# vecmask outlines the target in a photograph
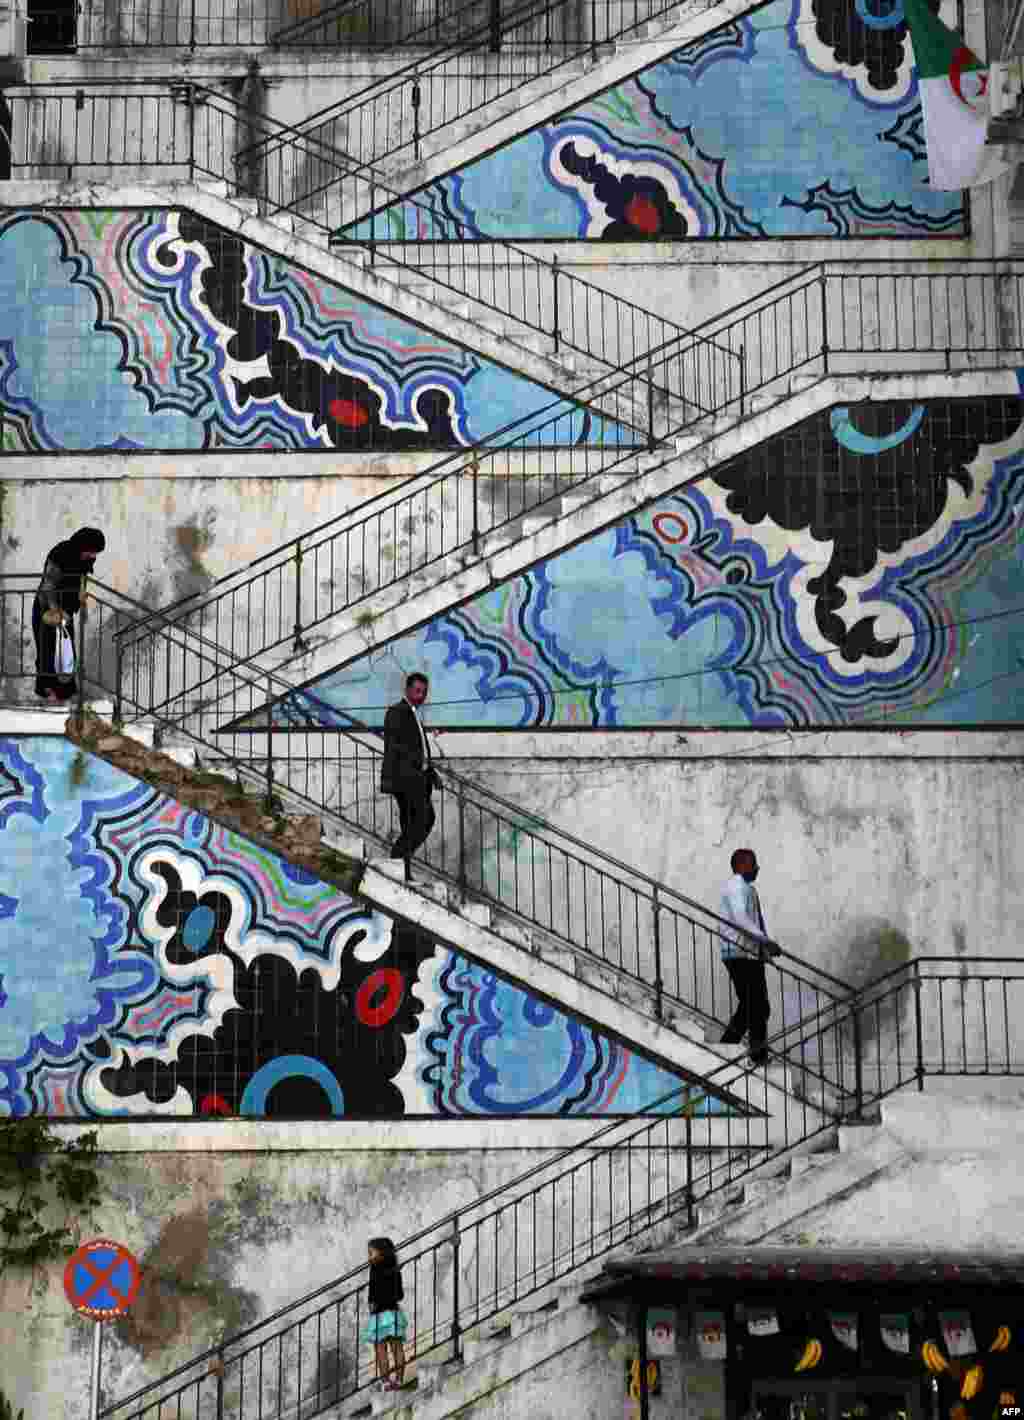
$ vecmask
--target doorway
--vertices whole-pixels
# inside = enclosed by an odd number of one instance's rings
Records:
[[[920,1383],[905,1379],[888,1380],[874,1377],[861,1379],[754,1381],[751,1390],[751,1410],[763,1420],[927,1420],[922,1412]]]

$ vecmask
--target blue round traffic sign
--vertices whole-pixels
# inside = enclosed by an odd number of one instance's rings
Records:
[[[72,1307],[81,1314],[99,1321],[115,1318],[127,1311],[137,1296],[141,1279],[140,1267],[134,1255],[121,1245],[108,1239],[96,1239],[80,1246],[68,1261],[64,1274],[65,1294]]]

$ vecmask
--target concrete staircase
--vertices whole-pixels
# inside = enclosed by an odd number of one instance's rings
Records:
[[[320,239],[310,239],[311,228],[285,213],[262,216],[258,199],[230,194],[227,180],[140,187],[101,186],[83,181],[81,185],[47,181],[0,182],[0,198],[6,207],[62,207],[74,205],[112,210],[127,207],[183,207],[285,261],[292,262],[448,342],[463,347],[541,387],[541,391],[593,409],[596,413],[634,428],[641,443],[649,430],[645,385],[631,386],[624,375],[613,375],[605,363],[564,347],[555,352],[553,339],[510,316],[486,310],[462,294],[396,263],[371,265],[368,252],[358,246],[339,246],[329,251]],[[660,398],[655,411],[655,432],[665,431],[681,409],[678,401]],[[539,391],[533,399],[525,390],[524,414],[553,402]]]
[[[452,118],[431,128],[429,117],[414,160],[411,122],[403,126],[401,115],[413,112],[404,92],[413,83],[413,75],[400,74],[353,100],[311,117],[300,129],[295,148],[275,148],[271,138],[265,153],[270,190],[287,190],[290,176],[315,167],[318,145],[328,145],[359,164],[374,164],[375,177],[346,178],[340,186],[318,190],[308,199],[296,197],[295,211],[315,210],[335,228],[356,224],[380,199],[379,181],[397,196],[412,193],[594,97],[751,9],[748,0],[688,0],[647,19],[630,5],[635,21],[618,39],[586,51],[514,88],[502,76],[514,71],[516,52],[514,33],[500,55],[455,53],[417,66],[419,87],[444,85],[459,101],[444,106]],[[523,51],[523,66],[531,64],[529,47]],[[379,105],[382,116],[378,123],[372,106]]]
[[[654,989],[546,931],[529,925],[499,903],[461,894],[417,864],[420,881],[403,882],[403,865],[383,856],[381,846],[350,830],[337,815],[323,816],[317,845],[354,867],[358,897],[391,916],[399,916],[558,1007],[584,1018],[667,1068],[698,1079],[733,1104],[734,1116],[701,1116],[698,1142],[704,1149],[738,1148],[754,1159],[788,1139],[827,1126],[827,1117],[795,1094],[798,1071],[780,1062],[753,1070],[743,1048],[718,1045],[719,1027],[707,1025],[680,1003],[667,1002],[661,1021],[654,1016]],[[130,774],[146,773],[150,783],[160,784],[169,760],[186,772],[162,788],[185,804],[196,798],[187,773],[198,768],[195,741],[166,739],[154,750],[155,724],[143,720],[120,729],[106,723],[114,708],[110,702],[96,701],[88,706],[102,733],[81,738],[71,731],[71,710],[61,709],[10,711],[0,714],[0,734],[64,733],[88,750]],[[210,797],[210,778],[222,775],[225,788],[235,792],[234,771],[218,761],[213,747],[202,753],[202,786],[195,806],[217,819],[219,806]],[[297,818],[285,778],[277,784],[285,802],[276,843],[268,826],[264,842],[287,858],[297,822],[305,828],[313,823],[308,812]],[[243,821],[242,832],[252,833],[252,818]]]
[[[395,1420],[441,1420],[473,1414],[473,1407],[501,1388],[507,1413],[525,1415],[529,1382],[547,1366],[564,1364],[568,1354],[613,1331],[614,1322],[596,1302],[581,1300],[605,1276],[605,1266],[619,1259],[656,1255],[669,1249],[794,1240],[804,1218],[866,1187],[905,1156],[905,1145],[886,1129],[886,1102],[881,1103],[873,1123],[855,1127],[843,1125],[816,1140],[812,1150],[799,1147],[757,1169],[733,1186],[724,1188],[697,1207],[697,1227],[687,1228],[684,1214],[668,1217],[603,1260],[588,1262],[571,1277],[541,1289],[463,1331],[458,1357],[449,1342],[410,1362],[404,1390],[384,1393],[374,1387],[329,1405],[322,1413],[334,1420],[389,1414]]]
[[[932,397],[983,395],[993,392],[992,372],[964,373],[789,375],[748,400],[746,413],[700,420],[674,439],[675,450],[622,456],[614,467],[534,507],[480,538],[476,549],[466,543],[415,572],[385,585],[372,586],[372,568],[364,595],[305,633],[306,649],[297,654],[283,625],[279,644],[253,658],[258,664],[275,669],[286,667],[290,681],[306,683],[354,662],[477,595],[482,594],[589,536],[595,535],[652,501],[710,473],[716,467],[825,408],[868,400],[920,400]],[[537,455],[535,477],[553,482],[570,460],[558,454]],[[435,517],[454,525],[453,508],[439,494]],[[338,556],[346,555],[343,541]]]

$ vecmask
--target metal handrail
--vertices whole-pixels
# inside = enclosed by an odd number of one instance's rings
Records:
[[[734,1142],[730,1118],[717,1120],[727,1142],[717,1141],[708,1117],[695,1115],[689,1085],[660,1096],[630,1118],[602,1126],[589,1137],[403,1240],[398,1249],[414,1307],[413,1328],[416,1359],[449,1345],[457,1357],[464,1331],[613,1251],[633,1237],[678,1216],[691,1231],[697,1222],[697,1207],[742,1178],[831,1130],[835,1121],[805,1111],[802,1124],[783,1115],[780,1138],[753,1136],[748,1120]],[[818,1015],[806,1019],[802,1047],[818,1047],[823,1032],[836,1035],[847,1055],[852,1044],[855,1085],[847,1116],[856,1119],[907,1084],[923,1090],[925,1078],[955,1075],[1015,1076],[1024,1070],[1012,1062],[1009,1019],[1019,1018],[1024,959],[914,958],[885,979],[900,978],[871,1003],[862,998],[883,980],[868,984],[826,1023]],[[360,1367],[359,1337],[369,1273],[364,1262],[102,1409],[102,1420],[123,1415],[140,1401],[161,1394],[133,1412],[129,1420],[156,1420],[166,1403],[184,1420],[198,1417],[202,1400],[227,1373],[250,1384],[250,1396],[258,1407],[264,1358],[280,1399],[283,1377],[327,1336],[354,1342],[356,1367],[343,1396],[334,1381],[310,1391],[297,1384],[294,1414],[314,1415],[365,1388],[371,1375]],[[961,1034],[966,1042],[967,988],[980,984],[982,1044],[977,1067],[970,1068],[966,1048],[952,1061],[945,1050],[946,980],[958,991]],[[522,1266],[517,1244],[501,1275],[501,1225],[516,1234],[521,1206],[532,1219],[533,1252]],[[994,983],[1001,989],[1006,1055],[992,1057],[986,986]],[[464,1253],[476,1257],[475,1294],[464,1299],[459,1283]],[[636,1160],[643,1172],[616,1218],[615,1186],[632,1185]],[[536,1257],[537,1207],[542,1227],[551,1226],[549,1256]],[[579,1179],[588,1208],[580,1228],[565,1196],[575,1204]],[[925,1036],[937,1034],[942,1049],[937,1061],[926,1051]],[[607,1188],[608,1216],[594,1214],[603,1188]],[[701,1082],[712,1090],[725,1065]],[[421,1317],[420,1296],[433,1302],[428,1316]],[[925,993],[937,982],[939,992],[924,1005]],[[991,968],[1009,963],[1013,970],[993,973]],[[615,1173],[625,1158],[625,1180]],[[236,1417],[247,1420],[242,1399]],[[904,1004],[913,1020],[903,1025]],[[677,1107],[653,1120],[651,1113]],[[933,970],[949,962],[948,974]]]
[[[516,81],[503,88],[493,85],[487,102],[491,102],[542,76],[577,60],[580,54],[596,59],[601,47],[611,44],[666,14],[681,9],[681,0],[633,0],[633,18],[625,23],[626,3],[600,5],[591,0],[591,33],[588,39],[568,48],[575,51],[523,77],[512,73],[502,77]],[[313,127],[389,96],[392,90],[385,86],[412,84],[421,85],[438,66],[450,64],[479,51],[481,42],[491,38],[494,28],[490,24],[480,27],[426,62],[419,56],[343,99],[319,109],[287,130],[294,135],[305,135]],[[527,23],[548,20],[568,7],[569,0],[528,0],[508,15],[497,19],[499,47],[509,44],[509,36]],[[607,19],[614,11],[620,19],[610,21],[604,31],[598,34],[597,15],[600,7]],[[243,158],[270,144],[273,140],[261,140],[239,155]],[[418,140],[412,139],[375,157],[389,156]],[[474,109],[461,109],[446,120],[454,123]],[[693,9],[713,9],[714,0],[705,0]],[[419,101],[412,101],[414,112],[419,110]]]
[[[303,648],[305,633],[457,552],[479,549],[479,538],[509,525],[531,508],[548,504],[563,491],[588,487],[598,475],[637,476],[635,447],[599,455],[565,449],[548,484],[529,492],[517,485],[515,506],[510,503],[511,457],[532,456],[542,441],[538,436],[564,416],[557,416],[525,432],[513,426],[513,437],[481,451],[448,455],[422,475],[411,492],[404,483],[369,505],[344,513],[214,584],[218,589],[168,609],[212,620],[237,597],[247,597],[258,582],[277,594],[262,601],[277,608],[278,623],[255,645],[247,617],[244,653],[236,658],[238,664],[292,640],[295,651]],[[940,358],[948,369],[952,353],[973,357],[985,354],[1012,365],[1011,354],[982,344],[988,322],[964,321],[960,343],[954,343],[949,321],[952,291],[958,298],[989,301],[1008,279],[1022,287],[1024,272],[998,273],[986,262],[981,271],[922,272],[913,261],[909,266],[890,263],[882,274],[836,271],[824,262],[803,269],[704,323],[697,337],[710,331],[719,343],[746,348],[752,369],[740,392],[727,386],[716,395],[703,395],[718,382],[705,345],[686,346],[689,336],[651,353],[651,365],[665,384],[681,377],[681,394],[697,386],[711,415],[744,413],[746,400],[756,394],[769,401],[789,398],[788,377],[801,370],[820,380],[853,355],[856,370],[883,370],[891,358],[904,362],[899,368],[929,369],[922,355]],[[336,593],[317,591],[303,602],[304,579],[317,589],[325,567],[336,576],[336,550],[351,571],[350,551],[368,544],[369,529],[397,521],[403,507],[411,517],[426,508],[428,499],[460,498],[458,480],[469,477],[473,492],[473,513],[449,512],[444,544],[438,544],[422,519],[401,565],[360,565],[358,586]],[[482,529],[475,489],[487,473],[499,490],[505,478],[505,510]],[[664,442],[701,426],[702,415],[696,412],[663,435]],[[900,325],[900,303],[914,307],[908,329]],[[661,466],[677,456],[674,451],[662,459],[656,451],[646,467]]]
[[[536,436],[551,429],[557,431],[565,419],[575,417],[574,410],[565,410],[566,399],[560,397],[491,433],[484,441],[452,451],[395,487],[379,493],[252,560],[242,568],[217,577],[203,593],[190,593],[160,609],[164,616],[198,602],[204,608],[211,604],[213,590],[289,552],[302,561],[301,545],[333,528],[337,537],[343,531],[364,526],[378,514],[370,509],[391,512],[402,498],[404,488],[415,488],[406,496],[419,498],[432,487],[442,487],[447,479],[473,469],[476,479],[482,466],[521,446],[530,453],[567,451],[568,446],[557,441],[546,444]],[[633,384],[635,366],[666,366],[674,354],[681,358],[681,348],[694,334],[686,331],[620,367],[593,378],[577,390],[576,398],[583,403],[617,393]],[[716,412],[716,407],[706,408],[692,392],[689,385],[680,385],[680,393],[699,419]],[[821,270],[820,263],[807,267],[766,289],[756,300]],[[645,445],[625,445],[626,452],[602,469],[601,473],[636,455]],[[689,426],[690,420],[671,427],[662,442]],[[721,343],[708,341],[697,335],[697,344],[718,350],[723,348]],[[746,391],[742,384],[727,403],[742,400]],[[136,631],[148,618],[142,617],[139,624],[125,627],[120,636]],[[559,411],[546,419],[541,418],[552,410]],[[653,452],[650,438],[645,447]],[[621,375],[615,384],[605,384]],[[530,505],[523,504],[517,516]],[[587,480],[578,479],[573,487]],[[453,464],[461,466],[452,473]]]
[[[658,325],[675,336],[695,333],[695,328],[685,327],[588,281],[508,239],[480,231],[470,232],[463,223],[453,219],[456,241],[461,244],[496,247],[503,251],[513,253],[522,264],[536,271],[547,271],[553,285],[561,281],[586,292],[586,300],[594,299],[614,311],[629,311],[646,320],[657,321]],[[332,244],[359,246],[379,255],[381,243],[372,232],[368,238],[353,234],[339,238],[328,224],[317,223],[307,214],[295,211],[294,203],[280,203],[264,188],[258,196],[277,212],[287,212],[331,232]],[[437,215],[431,207],[413,196],[400,193],[370,164],[364,166],[375,187],[388,200],[365,215],[373,222],[379,211],[386,211],[400,201],[431,218]],[[318,163],[326,163],[336,168],[339,182],[351,175],[351,159],[343,151],[314,138]],[[402,261],[386,252],[386,259],[393,264],[418,273],[450,289],[486,305],[480,297],[439,277],[431,266],[418,262]],[[262,115],[256,120],[249,120],[274,131],[263,142],[296,132],[295,127]],[[550,332],[557,352],[562,341],[597,360],[608,363],[591,345],[576,346],[557,327]],[[235,182],[239,168],[252,161],[251,154],[257,144],[234,155]],[[742,364],[742,355],[724,347],[717,347],[729,358]],[[532,324],[525,316],[494,307],[526,324]],[[203,89],[210,98],[224,100],[222,95]],[[603,315],[598,325],[610,324],[607,315]],[[543,327],[533,325],[540,333],[549,334]],[[424,244],[398,242],[402,245],[420,246]],[[478,265],[471,264],[469,270],[479,270]],[[552,304],[559,309],[556,297]]]
[[[276,47],[293,42],[294,38],[318,29],[331,27],[350,12],[366,5],[367,0],[335,0],[317,13],[299,20],[270,35],[270,44]],[[476,41],[475,47],[485,46],[492,50],[499,44],[511,18],[509,0],[492,1],[488,18],[480,25],[471,24],[465,32],[460,32],[459,40]],[[434,49],[450,47],[450,41],[438,39],[439,20],[437,16],[420,26],[390,41],[391,45],[414,46],[419,43]],[[464,16],[479,14],[481,0],[469,0],[466,4],[446,9],[442,22],[447,27]],[[434,42],[430,43],[430,35],[434,35]]]
[[[634,330],[638,324],[651,324],[667,338],[693,333],[690,329],[593,284],[554,260],[550,261],[502,237],[471,232],[458,222],[456,248],[464,284],[455,283],[450,254],[440,275],[439,263],[402,260],[389,249],[382,256],[392,267],[410,272],[550,339],[556,355],[563,345],[607,366],[600,379],[628,365],[640,365],[646,345],[627,362],[610,358],[598,348],[598,340],[613,331]],[[50,90],[75,95],[76,106],[88,99],[120,99],[124,90],[143,88],[149,92],[132,94],[137,100],[170,98],[188,113],[189,133],[181,136],[184,150],[168,162],[166,152],[133,153],[124,166],[182,167],[222,179],[245,196],[252,185],[238,175],[243,156],[237,153],[229,165],[209,166],[218,155],[197,152],[191,127],[196,106],[219,113],[247,131],[259,127],[278,137],[291,127],[264,115],[255,115],[225,95],[202,84],[167,77],[161,80],[93,81],[50,81],[5,89],[8,102],[31,102],[39,111]],[[493,280],[488,296],[468,288],[484,268],[479,261],[465,261],[465,247],[491,247],[510,255],[508,270],[518,264],[525,274],[524,292],[533,287],[539,295],[542,280],[550,287],[553,322],[551,330],[526,310],[522,300],[515,308],[510,284],[504,304]],[[308,213],[295,213],[291,205],[262,190],[258,199],[271,211],[291,214],[333,241],[335,226]],[[348,159],[336,149],[318,144],[317,163],[331,167],[340,181],[346,176]],[[435,215],[427,204],[400,195],[383,180],[374,179],[389,203],[402,201],[428,216]],[[348,236],[333,243],[368,249],[373,262],[381,257],[381,243],[374,237]],[[69,171],[84,164],[62,152],[49,165]],[[586,313],[584,340],[577,340],[573,316],[578,306]],[[87,166],[101,166],[114,160],[111,153],[89,159]],[[723,356],[742,366],[742,353],[719,347]],[[614,417],[628,424],[629,418],[616,410]],[[558,292],[567,288],[571,295],[568,303]],[[564,397],[575,400],[579,393],[572,389]],[[96,124],[91,124],[90,142],[95,141]],[[27,162],[13,166],[39,167],[39,163]],[[423,244],[412,242],[403,244],[421,250]],[[568,324],[559,317],[567,312]]]
[[[461,802],[476,808],[468,796],[474,795],[528,822],[515,824],[517,834],[539,841],[557,838],[586,853],[588,859],[574,858],[581,868],[614,880],[615,872],[626,874],[647,886],[648,893],[640,893],[633,884],[626,885],[627,891],[646,900],[662,912],[673,911],[668,899],[682,905],[692,926],[711,931],[716,940],[731,933],[734,941],[736,930],[732,923],[705,905],[535,814],[444,764],[438,769],[449,789],[454,788]],[[333,709],[312,691],[300,689],[278,672],[254,667],[250,661],[241,667],[233,666],[221,672],[246,688],[256,690],[265,700],[265,708],[271,712],[282,699],[299,695],[303,701],[327,711]],[[827,996],[848,996],[853,989],[848,983],[783,948],[779,956],[792,963],[795,980],[797,971],[812,972],[818,980],[811,982],[804,977],[798,978],[808,987],[822,991]],[[378,766],[384,753],[374,742],[367,744],[363,736],[379,739],[382,732],[346,712],[349,727],[336,729],[337,734],[369,755],[372,765],[371,777],[376,783]],[[199,643],[201,650],[212,658],[228,654],[222,647],[157,613],[163,623],[161,631],[175,634]],[[656,1009],[660,1017],[662,993],[706,1016],[699,1006],[664,988],[660,966],[653,984],[657,993]],[[129,648],[119,647],[117,652],[118,670],[115,676],[115,693],[120,697],[124,684],[123,663]],[[474,894],[490,899],[507,911],[510,905],[499,895],[489,893],[485,883],[473,883]],[[202,736],[202,718],[215,713],[224,695],[217,702],[204,701],[200,714],[200,737],[209,746],[212,742]],[[91,579],[92,584],[134,606],[140,605],[97,579]],[[460,840],[457,862],[465,866],[465,844]],[[703,920],[699,925],[688,916],[688,912],[700,912]],[[163,722],[177,729],[181,716]],[[619,961],[617,968],[642,981],[642,977],[627,971]],[[459,828],[464,833],[464,818],[460,811]],[[574,856],[560,850],[566,861]],[[781,973],[782,969],[772,961],[773,970]],[[464,874],[458,885],[467,886]],[[362,831],[366,826],[359,821],[356,826]],[[451,876],[441,867],[440,876]],[[620,878],[616,879],[620,892],[623,885]],[[195,714],[184,717],[194,722]],[[571,937],[562,937],[572,945]],[[131,696],[134,704],[142,703]]]
[[[439,771],[445,784],[444,804],[454,797],[457,811],[442,809],[442,841],[424,861],[437,875],[576,950],[587,952],[596,962],[653,992],[655,1014],[661,1019],[666,1001],[709,1021],[723,1024],[709,977],[717,963],[720,942],[727,938],[743,946],[746,934],[710,908],[495,793],[444,764]],[[502,826],[517,835],[516,865],[521,843],[527,844],[532,861],[546,849],[550,871],[553,853],[566,882],[584,883],[593,898],[615,897],[618,915],[617,952],[601,933],[592,935],[585,915],[581,933],[568,918],[556,921],[554,912],[539,912],[511,882],[503,889],[499,846],[497,889],[488,880],[484,866],[476,873],[467,846],[473,819],[487,825],[499,845]],[[261,757],[240,757],[204,732],[204,719],[215,718],[219,705],[206,702],[200,714],[174,718],[155,712],[158,727],[180,732],[265,788],[269,802],[283,788],[301,803],[338,821],[344,827],[383,840],[375,804],[361,814],[359,802],[341,812],[323,795],[319,801],[288,783],[268,747],[266,774],[256,767]],[[770,965],[785,1017],[788,997],[796,995],[803,1015],[805,991],[829,1002],[850,994],[851,986],[785,949]],[[123,673],[128,649],[122,642],[114,653],[114,665],[93,667],[92,679],[114,694],[116,722],[124,702],[150,713]],[[294,695],[296,688],[278,673],[250,667],[231,668],[232,692],[251,690],[272,704],[277,695]],[[334,732],[360,755],[373,783],[377,782],[382,753],[379,731],[350,716],[351,726]],[[140,604],[97,579],[90,578],[89,588],[98,608],[116,618]],[[622,927],[632,920],[637,933],[650,922],[655,944],[647,970],[642,966],[639,935],[634,958],[625,959]],[[219,646],[165,618],[162,631],[179,649],[196,643],[210,660],[225,654]],[[5,584],[23,582],[24,588],[14,592],[25,608],[39,580],[29,574],[0,574],[0,600]],[[680,967],[680,922],[692,940],[692,973]],[[458,841],[444,840],[445,825],[453,817]],[[328,709],[313,693],[303,692],[304,700]],[[704,958],[698,961],[698,933],[703,940]],[[87,662],[79,689],[90,676]],[[0,676],[12,673],[0,664]]]

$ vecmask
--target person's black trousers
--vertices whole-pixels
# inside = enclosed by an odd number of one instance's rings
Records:
[[[748,1032],[751,1052],[758,1052],[764,1048],[770,1011],[764,964],[760,959],[749,957],[724,958],[724,963],[738,998],[738,1005],[722,1037],[722,1043],[739,1043]]]
[[[431,801],[432,787],[425,774],[421,784],[409,785],[401,792],[394,792],[399,814],[400,835],[393,845],[390,855],[392,859],[410,859],[427,839],[435,823],[435,812]]]
[[[43,608],[37,599],[33,601],[32,616],[32,630],[36,648],[36,669],[35,694],[43,698],[52,690],[60,701],[68,701],[77,692],[77,677],[59,679],[55,672],[55,662],[57,647],[57,629],[42,622]],[[76,646],[74,618],[69,616],[66,626],[72,641],[72,645]]]

